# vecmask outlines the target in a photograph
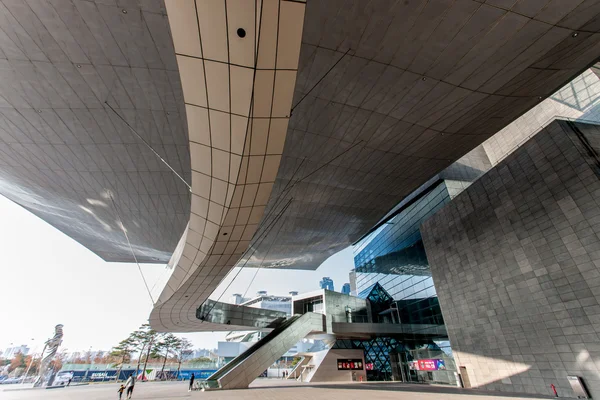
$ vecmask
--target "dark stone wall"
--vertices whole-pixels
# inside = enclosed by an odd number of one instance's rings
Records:
[[[551,394],[550,384],[555,384],[560,396],[575,397],[567,380],[568,375],[582,375],[593,395],[600,396],[600,212],[600,181],[597,175],[596,143],[600,143],[600,131],[597,126],[555,121],[527,142],[467,189],[421,226],[421,230],[443,314],[458,367],[465,366],[472,386],[493,390]]]

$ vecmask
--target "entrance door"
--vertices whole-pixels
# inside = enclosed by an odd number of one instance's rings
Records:
[[[395,381],[403,381],[405,380],[402,373],[402,367],[399,353],[391,352],[389,353],[392,375],[392,380]]]

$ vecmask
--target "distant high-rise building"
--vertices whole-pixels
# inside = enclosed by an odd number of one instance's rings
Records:
[[[11,359],[15,357],[17,353],[21,353],[25,356],[28,355],[30,349],[25,345],[20,345],[22,346],[16,346],[7,348],[3,354],[3,358],[7,359]]]
[[[213,350],[207,349],[197,349],[195,350],[194,350],[192,354],[191,354],[187,357],[188,359],[204,357],[206,358],[213,359],[215,358],[215,354],[216,350],[214,348]]]
[[[345,283],[342,288],[341,293],[349,295],[351,291],[350,283]]]
[[[353,295],[357,295],[357,290],[356,273],[355,269],[352,269],[349,273],[349,277],[351,293]]]
[[[76,361],[78,359],[82,358],[83,356],[81,352],[71,352],[67,358],[67,361],[72,362]]]
[[[280,296],[270,295],[265,291],[258,291],[256,297],[252,299],[248,299],[240,305],[251,307],[284,312],[288,315],[292,315],[292,305],[291,296]]]
[[[230,297],[229,303],[238,305],[239,304],[243,303],[246,299],[240,294],[236,294],[238,293],[234,294]]]
[[[323,277],[321,281],[320,282],[320,288],[329,290],[334,291],[334,285],[333,280],[329,277]]]

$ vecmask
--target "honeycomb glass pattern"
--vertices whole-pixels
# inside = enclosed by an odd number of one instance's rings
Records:
[[[333,349],[363,349],[365,357],[365,364],[372,364],[373,368],[367,370],[367,380],[392,380],[392,368],[389,353],[403,346],[397,339],[388,337],[373,338],[375,339],[363,340],[341,339],[335,342]]]
[[[379,283],[376,283],[360,293],[357,297],[368,299],[372,303],[381,303],[388,304],[392,302],[393,298],[383,289]]]
[[[337,339],[332,349],[364,349],[365,362],[367,366],[367,381],[383,381],[398,380],[410,382],[422,382],[426,380],[443,383],[454,383],[454,371],[456,370],[449,347],[447,342],[439,342],[419,343],[403,341],[393,337],[378,337],[370,339]],[[409,370],[408,366],[410,362],[426,358],[443,359],[447,367],[446,371],[437,371],[434,379],[422,371]]]

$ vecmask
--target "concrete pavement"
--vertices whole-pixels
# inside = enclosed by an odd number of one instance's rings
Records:
[[[486,400],[497,398],[503,400],[522,400],[534,398],[541,399],[546,397],[532,397],[524,395],[512,395],[471,390],[461,390],[457,388],[441,386],[410,385],[388,382],[375,383],[305,384],[274,379],[260,379],[255,381],[250,389],[242,390],[199,392],[187,392],[187,382],[160,382],[138,383],[135,389],[133,399],[162,399],[166,400],[185,399],[220,400],[238,399],[259,400],[329,400],[333,399],[356,400],[375,399],[387,400],[407,398],[414,400]],[[118,399],[118,384],[99,384],[94,385],[45,390],[0,391],[0,400],[71,400],[80,399],[91,400]]]

